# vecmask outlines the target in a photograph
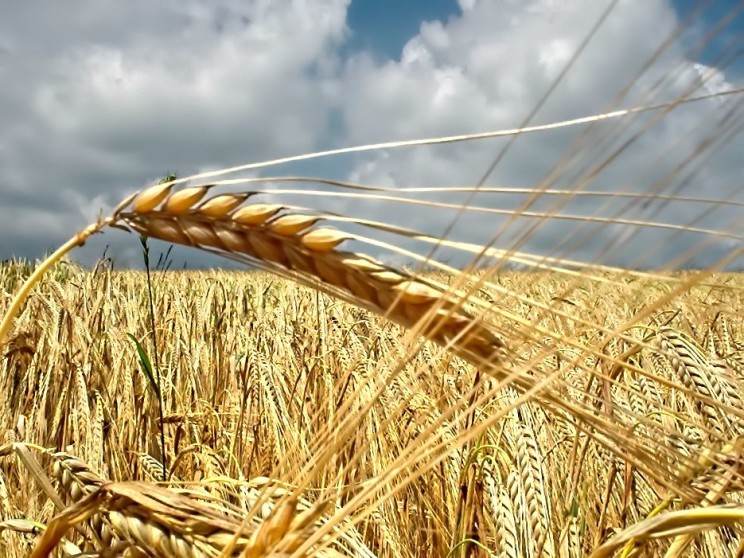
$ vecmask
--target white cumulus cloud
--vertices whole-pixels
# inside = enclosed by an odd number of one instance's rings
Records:
[[[74,11],[54,2],[9,2],[0,21],[0,121],[0,174],[2,259],[13,254],[34,257],[62,242],[101,208],[111,207],[125,194],[173,170],[181,175],[344,145],[519,127],[559,78],[610,3],[603,0],[459,0],[460,13],[437,21],[424,21],[394,59],[376,52],[348,49],[347,0],[165,0],[158,2],[80,1]],[[486,183],[509,187],[576,186],[606,191],[662,189],[673,193],[742,201],[741,136],[724,137],[729,121],[720,121],[732,100],[715,99],[675,108],[661,119],[658,112],[596,125],[587,136],[581,127],[524,135],[511,144],[508,138],[421,148],[382,151],[311,164],[307,173],[339,176],[360,182],[396,187],[476,184],[500,151],[510,146]],[[620,0],[531,121],[541,123],[579,117],[623,106],[671,100],[681,95],[730,90],[737,86],[728,69],[698,59],[681,34],[648,63],[681,22],[671,0]],[[629,226],[589,225],[555,219],[527,235],[526,249],[565,254],[627,263],[661,261],[698,240],[687,235],[642,231]],[[560,209],[565,213],[687,223],[706,228],[727,223],[728,231],[742,234],[737,206],[719,206],[699,217],[700,205],[575,199]],[[555,209],[556,197],[529,203],[524,196],[490,194],[472,199],[483,211],[468,211],[451,230],[452,238],[510,246],[533,220],[509,221],[497,212],[522,207],[536,212]],[[331,201],[330,208],[438,234],[446,230],[457,212],[347,199]],[[107,242],[120,243],[120,237],[106,237],[82,253],[90,262]],[[712,155],[699,147],[722,135],[725,144]],[[439,201],[463,202],[463,195],[438,195]],[[730,235],[718,244],[729,247],[737,240]],[[30,219],[43,225],[25,228]]]
[[[732,88],[724,71],[702,65],[686,49],[683,37],[668,41],[681,19],[667,0],[626,0],[618,2],[605,20],[600,19],[610,3],[591,0],[526,0],[497,2],[461,2],[462,14],[445,22],[426,22],[404,47],[399,59],[379,62],[363,53],[347,61],[344,106],[348,137],[355,143],[515,128],[523,124],[576,55],[572,66],[529,123],[547,123],[640,104],[648,104]],[[548,186],[573,187],[584,182],[584,189],[647,191],[656,190],[721,199],[731,196],[741,201],[741,173],[736,152],[742,149],[741,137],[732,138],[707,162],[695,150],[716,136],[724,100],[714,99],[678,107],[661,118],[659,113],[599,124],[582,141],[577,155],[570,155],[585,128],[552,131],[520,137],[509,149],[486,181],[493,186],[528,187]],[[661,262],[689,249],[693,237],[641,227],[622,227],[603,225],[579,227],[579,221],[550,220],[529,236],[526,248],[547,253],[561,252],[555,247],[564,242],[566,255],[641,265]],[[499,139],[452,146],[402,150],[360,158],[350,176],[355,180],[370,183],[426,186],[476,184],[508,140]],[[561,212],[686,225],[707,208],[679,203],[641,207],[636,203],[620,200],[608,203],[573,199]],[[535,223],[534,219],[518,219],[504,232],[504,217],[471,212],[455,230],[465,240],[490,241],[508,249],[522,230]],[[405,214],[407,225],[438,235],[455,214],[432,210]],[[699,219],[698,228],[711,227],[735,216],[741,209],[721,205]],[[514,209],[527,198],[477,196],[476,202],[489,209]],[[556,206],[544,199],[526,209],[546,211]],[[577,49],[601,20],[586,48],[577,55]]]

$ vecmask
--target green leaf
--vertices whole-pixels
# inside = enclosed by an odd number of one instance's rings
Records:
[[[127,333],[131,340],[135,343],[141,366],[144,372],[151,384],[155,393],[160,401],[160,392],[159,387],[155,379],[151,362],[144,349],[136,338],[131,333]]]
[[[143,253],[143,259],[147,268],[149,269],[149,250],[148,237],[142,233],[140,236],[140,242],[142,247]]]

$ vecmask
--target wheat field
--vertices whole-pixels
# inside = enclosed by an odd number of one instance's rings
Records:
[[[7,261],[0,265],[0,546],[1,556],[162,557],[545,557],[744,556],[744,394],[744,236],[740,177],[734,172],[717,182],[708,171],[735,151],[744,120],[740,89],[715,87],[716,74],[653,66],[683,29],[662,41],[632,84],[604,102],[604,111],[557,122],[532,119],[554,92],[553,86],[517,128],[346,147],[243,164],[184,177],[172,175],[121,195],[122,200],[41,262]],[[484,145],[483,179],[466,184],[365,184],[325,177],[281,174],[282,165],[316,159],[445,149],[462,166],[474,163],[466,145]],[[560,155],[538,180],[517,187],[488,179],[524,136],[541,138]],[[121,268],[105,256],[91,269],[75,263],[75,249],[114,228],[140,239],[144,271]],[[232,268],[174,271],[150,240],[222,257]],[[735,45],[715,39],[715,29],[689,46],[689,60],[709,48],[722,68],[742,55]],[[663,146],[643,142],[655,128],[662,128]],[[567,75],[582,46],[555,82]]]
[[[644,519],[676,491],[644,475],[622,452],[607,450],[572,424],[530,402],[516,406],[516,389],[499,389],[464,361],[428,342],[406,359],[405,330],[376,315],[264,273],[160,271],[152,275],[166,456],[161,453],[157,397],[139,365],[129,332],[149,346],[147,280],[143,272],[113,271],[103,262],[92,273],[65,262],[52,269],[25,306],[6,345],[2,371],[4,450],[1,484],[4,556],[26,556],[35,538],[19,527],[47,525],[60,511],[13,448],[22,447],[40,463],[65,508],[104,486],[103,480],[152,482],[168,488],[165,499],[184,494],[217,508],[227,526],[205,528],[204,533],[165,534],[179,523],[170,513],[133,511],[131,515],[161,532],[142,536],[153,545],[153,555],[219,555],[231,529],[257,530],[283,496],[301,486],[298,508],[305,511],[328,498],[327,506],[313,518],[316,528],[328,527],[316,546],[348,556],[585,556],[615,533]],[[663,432],[681,455],[691,456],[722,439],[735,439],[743,423],[723,406],[741,409],[742,356],[741,275],[733,274],[712,277],[731,289],[698,287],[649,318],[647,325],[619,340],[596,333],[569,316],[545,315],[541,320],[559,339],[543,341],[551,349],[538,366],[563,377],[564,397],[597,394],[597,412],[633,417],[636,433]],[[572,281],[556,273],[511,271],[500,274],[499,284],[545,304],[561,294],[560,308],[595,308],[580,318],[611,328],[630,319],[651,293],[670,290],[662,280],[606,276],[613,281],[564,297]],[[96,535],[108,546],[136,554],[135,538],[114,520],[113,505],[83,534],[67,532],[68,545],[96,547]],[[716,529],[694,538],[695,555],[716,556],[734,552],[740,542],[736,530]],[[715,485],[712,464],[668,480],[686,486],[700,502]],[[588,386],[577,356],[588,370],[621,362],[611,384]],[[19,264],[2,267],[3,291],[14,292],[30,268]],[[607,362],[560,343],[564,337],[602,348]],[[516,314],[535,321],[534,310],[514,300],[501,303]],[[716,502],[736,500],[735,482]],[[651,543],[643,551],[662,552],[663,543]],[[674,498],[668,509],[685,508],[682,498]],[[184,540],[193,546],[189,553],[177,550]],[[165,457],[167,483],[163,484],[161,460]],[[354,429],[340,430],[346,418]],[[263,503],[258,495],[271,486]]]

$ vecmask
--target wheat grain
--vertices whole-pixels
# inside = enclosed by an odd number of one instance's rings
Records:
[[[703,352],[695,343],[678,332],[668,328],[662,328],[659,333],[659,338],[662,349],[669,352],[672,365],[686,386],[699,392],[702,396],[730,407],[734,407],[735,403],[728,397],[729,391],[722,386],[723,379],[716,375],[710,373],[709,364]],[[707,400],[701,400],[699,404],[707,425],[724,439],[728,438],[731,434],[732,422],[728,415],[722,412],[719,407]]]
[[[503,349],[503,343],[461,307],[462,303],[449,293],[430,284],[398,272],[368,257],[356,254],[337,251],[336,247],[349,236],[336,230],[311,228],[320,217],[298,214],[277,214],[282,207],[257,204],[235,209],[245,196],[228,194],[206,201],[207,212],[202,211],[203,206],[195,205],[208,191],[208,187],[193,187],[170,195],[170,187],[159,185],[143,192],[132,201],[131,208],[121,207],[114,217],[140,233],[171,242],[247,256],[311,278],[343,291],[364,305],[408,328],[421,328],[422,317],[432,310],[436,317],[422,332],[444,346],[449,346],[454,339],[463,338],[456,345],[488,362],[498,357]],[[215,210],[219,206],[224,210],[221,214]]]

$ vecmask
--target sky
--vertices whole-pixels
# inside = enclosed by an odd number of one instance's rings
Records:
[[[79,0],[73,4],[31,0],[4,5],[0,30],[0,258],[40,258],[125,197],[172,171],[180,176],[303,153],[366,143],[472,133],[575,118],[621,108],[744,87],[744,67],[730,48],[744,30],[744,15],[732,12],[737,2],[720,0],[701,10],[693,0],[213,0],[131,1]],[[381,150],[247,172],[240,176],[301,174],[395,187],[476,185],[501,153],[485,184],[495,188],[577,188],[602,192],[653,192],[728,201],[720,204],[639,202],[629,199],[479,194],[469,201],[481,209],[462,212],[384,200],[271,194],[259,198],[376,220],[459,241],[619,265],[708,265],[742,247],[744,186],[741,95],[731,95],[584,127],[574,127],[508,138],[427,147]],[[139,242],[135,236],[111,230],[72,255],[88,265],[106,250],[120,266],[139,265]],[[510,218],[502,213],[522,207],[529,211],[600,217],[599,224],[572,219]],[[175,267],[219,264],[194,250],[174,251]],[[642,220],[694,226],[717,234],[694,234],[628,224]],[[465,194],[399,194],[413,199],[462,204]],[[376,234],[402,248],[424,253],[429,247]],[[441,249],[439,259],[464,264],[467,254]],[[380,253],[380,258],[405,262],[406,256]],[[625,219],[625,225],[600,221]],[[673,34],[687,20],[684,32]]]

